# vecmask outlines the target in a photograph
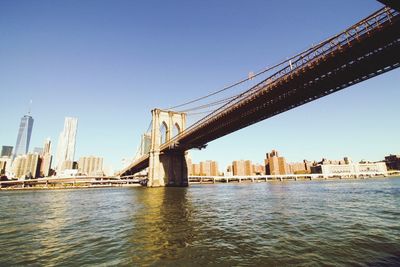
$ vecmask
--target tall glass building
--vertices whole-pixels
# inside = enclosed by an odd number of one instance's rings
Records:
[[[15,148],[14,153],[15,156],[19,155],[23,155],[28,153],[30,141],[33,125],[34,120],[33,119],[30,115],[24,115],[21,119],[20,125],[18,133],[17,140]]]

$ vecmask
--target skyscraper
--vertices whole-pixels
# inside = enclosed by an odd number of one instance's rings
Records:
[[[74,158],[77,128],[78,118],[66,117],[65,119],[64,128],[59,137],[57,149],[57,159],[56,157],[57,162],[56,164],[58,172],[63,171],[66,167],[72,164],[65,164],[65,162],[73,162]]]
[[[47,138],[44,143],[43,150],[41,157],[40,174],[40,176],[45,177],[49,176],[50,172],[51,165],[52,161],[51,148],[51,142],[50,138]]]
[[[28,112],[28,115],[24,115],[21,119],[20,125],[18,133],[17,140],[15,148],[14,155],[23,155],[28,153],[30,140],[34,121],[32,117],[31,117]]]

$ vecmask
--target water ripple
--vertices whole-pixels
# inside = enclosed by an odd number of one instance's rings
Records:
[[[280,266],[284,265],[301,266],[400,266],[400,178],[387,179],[319,182],[315,181],[272,183],[200,185],[183,188],[161,188],[151,189],[137,188],[42,191],[0,191],[0,266],[130,266],[134,265],[147,266]]]

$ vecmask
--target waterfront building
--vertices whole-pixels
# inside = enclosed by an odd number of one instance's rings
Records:
[[[385,161],[386,165],[389,170],[400,170],[400,155],[390,155],[385,157]]]
[[[222,174],[225,176],[233,176],[233,169],[232,165],[228,165],[226,168],[226,171]]]
[[[233,173],[233,170],[232,165],[228,165],[226,169],[227,172]]]
[[[218,164],[216,161],[206,160],[208,161],[200,162],[199,167],[199,175],[204,176],[215,176],[219,175]]]
[[[39,154],[35,153],[29,153],[29,154],[17,156],[13,162],[13,172],[15,177],[18,178],[35,178],[39,177],[39,173],[41,161]]]
[[[289,163],[289,170],[291,174],[304,174],[311,173],[311,162],[307,161],[308,160],[303,160],[303,162]]]
[[[267,153],[266,155],[265,164],[266,174],[269,175],[280,175],[289,174],[289,167],[287,163],[285,158],[279,156],[279,152],[275,150],[272,150],[271,153]]]
[[[253,174],[256,175],[264,175],[265,173],[265,166],[261,164],[254,164],[253,167]]]
[[[245,174],[245,167],[244,160],[237,160],[232,162],[232,172],[234,176],[244,176]]]
[[[201,176],[205,176],[210,175],[211,170],[211,166],[210,166],[209,162],[205,161],[207,162],[200,162],[200,174]]]
[[[43,149],[40,158],[41,156],[40,175],[42,177],[47,177],[50,175],[50,171],[52,162],[51,147],[51,142],[50,138],[47,138],[44,143]]]
[[[41,160],[39,154],[35,153],[29,153],[31,154],[27,154],[26,159],[25,174],[26,172],[27,177],[32,178],[38,178],[40,174],[39,172],[40,170],[40,166]]]
[[[16,156],[20,155],[24,155],[28,153],[31,135],[32,133],[33,124],[34,120],[29,114],[22,116],[17,137],[16,145],[15,146],[15,150],[13,154]]]
[[[190,175],[199,176],[200,174],[200,164],[191,164],[190,172],[189,170]]]
[[[12,156],[13,146],[2,146],[1,155],[1,157],[10,157]]]
[[[78,173],[83,174],[89,176],[103,176],[103,158],[99,157],[89,156],[87,157],[81,157],[78,162]]]
[[[246,160],[245,159],[244,164],[245,175],[250,176],[250,175],[254,175],[253,165],[251,161],[250,160]]]
[[[219,175],[218,162],[209,160],[198,163],[198,164],[193,163],[192,164],[190,159],[187,160],[188,166],[188,171],[189,175],[194,176],[217,176]]]
[[[249,176],[254,175],[253,166],[252,162],[249,160],[240,160],[236,161],[233,161],[232,164],[232,172],[234,176]]]
[[[370,162],[354,163],[350,161],[346,161],[349,163],[342,164],[340,160],[340,164],[319,164],[311,167],[312,173],[317,173],[322,174],[326,177],[335,176],[357,176],[364,175],[362,176],[369,175],[386,175],[387,171],[385,162],[381,162],[371,163]]]
[[[50,154],[43,154],[41,157],[40,174],[41,177],[48,177],[50,174],[51,165],[52,161],[52,155]]]
[[[63,130],[60,134],[58,142],[56,160],[57,160],[56,165],[57,173],[67,169],[72,169],[74,157],[76,140],[78,118],[66,117]]]
[[[210,168],[211,170],[210,175],[213,176],[217,176],[219,175],[219,171],[218,162],[214,161],[211,161],[210,164],[211,164]]]
[[[311,166],[313,166],[313,163],[310,161],[306,160],[302,161],[304,162],[305,168],[307,172],[307,173],[311,173]]]
[[[12,168],[13,176],[16,178],[20,178],[24,176],[25,174],[25,169],[26,155],[18,155],[14,160],[12,164],[13,165]]]
[[[26,155],[18,155],[20,156],[16,156],[16,157],[13,161],[12,165],[12,169],[13,177],[18,178],[23,177],[21,176],[25,175],[25,169]]]

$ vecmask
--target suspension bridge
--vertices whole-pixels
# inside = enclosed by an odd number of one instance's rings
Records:
[[[386,6],[336,35],[329,38],[275,65],[250,75],[244,79],[210,94],[166,109],[152,109],[152,121],[149,128],[150,134],[144,135],[139,155],[133,162],[118,173],[120,177],[129,176],[148,168],[148,186],[188,186],[187,151],[194,148],[201,149],[206,147],[207,143],[243,128],[335,92],[392,70],[400,66],[400,34],[399,3],[393,0],[381,0]],[[188,107],[210,97],[255,80],[259,80],[256,84],[244,91],[227,97],[196,106]],[[194,112],[208,114],[186,128],[186,114]]]

